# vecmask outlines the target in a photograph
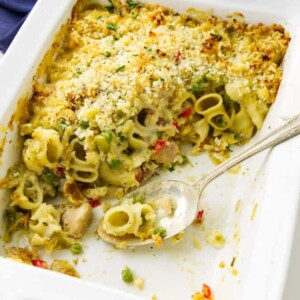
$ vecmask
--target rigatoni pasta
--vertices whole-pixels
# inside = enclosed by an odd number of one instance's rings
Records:
[[[139,3],[112,1],[108,7],[80,0],[74,8],[71,20],[61,29],[57,39],[40,64],[33,81],[33,92],[24,109],[24,119],[19,127],[24,143],[21,159],[1,182],[0,186],[11,190],[9,214],[17,217],[7,222],[9,234],[19,230],[17,219],[26,216],[22,223],[32,244],[44,246],[49,249],[70,245],[74,239],[82,236],[90,223],[91,213],[85,204],[89,203],[94,207],[96,203],[122,197],[125,193],[138,187],[155,173],[158,168],[170,168],[185,161],[185,156],[180,146],[187,142],[192,144],[192,155],[206,150],[227,153],[231,145],[246,143],[262,125],[265,117],[276,96],[282,75],[281,64],[291,38],[281,25],[251,25],[235,19],[220,19],[210,13],[193,10],[181,15],[162,6]],[[150,228],[154,228],[155,212],[149,204],[133,203],[121,205],[108,211],[105,217],[104,226],[109,234],[116,235],[129,234],[146,238]],[[76,233],[71,232],[70,221],[80,224]],[[59,198],[58,202],[52,202],[55,197]]]

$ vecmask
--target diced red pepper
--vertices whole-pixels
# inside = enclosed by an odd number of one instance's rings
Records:
[[[197,223],[202,223],[203,221],[204,210],[199,210],[201,211],[198,211],[195,221]]]
[[[65,172],[65,169],[62,167],[57,167],[56,170],[56,174],[61,177],[64,176]]]
[[[205,284],[203,284],[202,288],[202,292],[205,298],[211,299],[210,298],[212,295],[211,290],[209,286]]]
[[[36,260],[32,260],[32,264],[33,266],[41,268],[46,269],[48,268],[47,263],[46,261],[37,259]]]
[[[135,175],[135,179],[139,182],[143,181],[142,180],[142,176],[143,176],[141,169],[138,169],[136,174]]]
[[[170,123],[174,126],[178,129],[179,129],[179,125],[177,121],[175,120],[174,120]]]
[[[188,107],[185,107],[181,113],[180,112],[179,117],[187,119],[191,116],[192,112],[192,107],[190,106],[186,106]]]
[[[167,142],[165,141],[167,140],[157,140],[154,145],[154,149],[155,153],[159,153],[163,147],[165,147]]]
[[[98,199],[91,199],[90,198],[89,203],[92,208],[98,207],[97,206],[101,205],[101,201]]]
[[[178,51],[176,58],[176,63],[179,64],[183,58],[183,54],[180,52],[182,51]]]

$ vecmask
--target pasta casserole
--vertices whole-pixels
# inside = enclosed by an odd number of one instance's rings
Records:
[[[68,247],[84,235],[93,217],[93,208],[112,199],[119,199],[126,193],[136,188],[155,174],[158,168],[172,169],[174,165],[187,163],[187,158],[181,147],[185,142],[192,145],[191,155],[206,151],[223,155],[229,152],[232,145],[241,145],[248,141],[262,126],[265,117],[274,101],[282,76],[281,64],[290,40],[289,35],[281,25],[246,24],[241,14],[234,14],[226,19],[217,18],[209,11],[202,12],[192,9],[185,14],[179,14],[165,7],[130,1],[123,2],[113,1],[104,6],[93,2],[80,0],[75,6],[70,21],[62,27],[50,50],[46,54],[37,71],[33,81],[32,94],[22,109],[22,118],[19,125],[19,131],[23,141],[21,160],[11,167],[6,177],[1,180],[0,187],[10,190],[10,202],[4,214],[7,227],[7,241],[15,232],[24,231],[31,245],[44,247],[50,251],[55,248]],[[139,222],[137,226],[152,226],[155,213],[151,205],[140,203],[128,203],[126,209],[145,217],[147,222]],[[141,232],[138,228],[129,227],[127,234]],[[126,225],[119,215],[114,224]],[[118,229],[116,225],[110,234],[118,236]]]

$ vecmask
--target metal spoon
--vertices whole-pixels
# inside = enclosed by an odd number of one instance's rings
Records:
[[[135,195],[143,195],[144,199],[160,199],[166,196],[170,197],[175,205],[176,209],[171,216],[165,216],[158,220],[156,225],[164,227],[167,233],[165,239],[172,237],[185,229],[195,220],[198,209],[198,205],[200,198],[202,192],[208,183],[229,169],[257,153],[270,147],[274,146],[299,134],[300,132],[300,115],[296,115],[291,120],[267,134],[251,146],[224,162],[211,172],[197,181],[194,185],[190,185],[181,181],[171,180],[158,181],[147,184],[141,187],[124,197],[124,199],[129,198],[134,198]],[[117,245],[126,242],[126,246],[137,246],[155,242],[150,238],[143,241],[133,236],[116,237],[107,234],[103,228],[102,220],[98,228],[98,233],[104,241]]]

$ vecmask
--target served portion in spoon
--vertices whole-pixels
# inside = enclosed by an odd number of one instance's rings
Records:
[[[172,236],[185,229],[192,221],[195,216],[195,211],[197,207],[197,200],[198,198],[196,190],[192,189],[189,185],[179,181],[157,181],[146,185],[127,195],[118,205],[114,206],[107,211],[98,228],[98,233],[103,240],[121,247],[149,244],[150,243],[156,243],[156,245],[160,245],[161,240]]]
[[[156,244],[160,244],[161,240],[171,237],[185,229],[192,223],[196,216],[201,193],[206,185],[215,178],[237,164],[257,153],[265,149],[276,145],[300,133],[300,115],[297,115],[288,122],[274,130],[240,153],[219,165],[215,170],[203,177],[193,185],[189,185],[183,182],[173,180],[157,181],[146,185],[129,194],[117,205],[111,208],[107,211],[98,228],[98,233],[103,240],[121,247],[143,245],[155,242]]]

